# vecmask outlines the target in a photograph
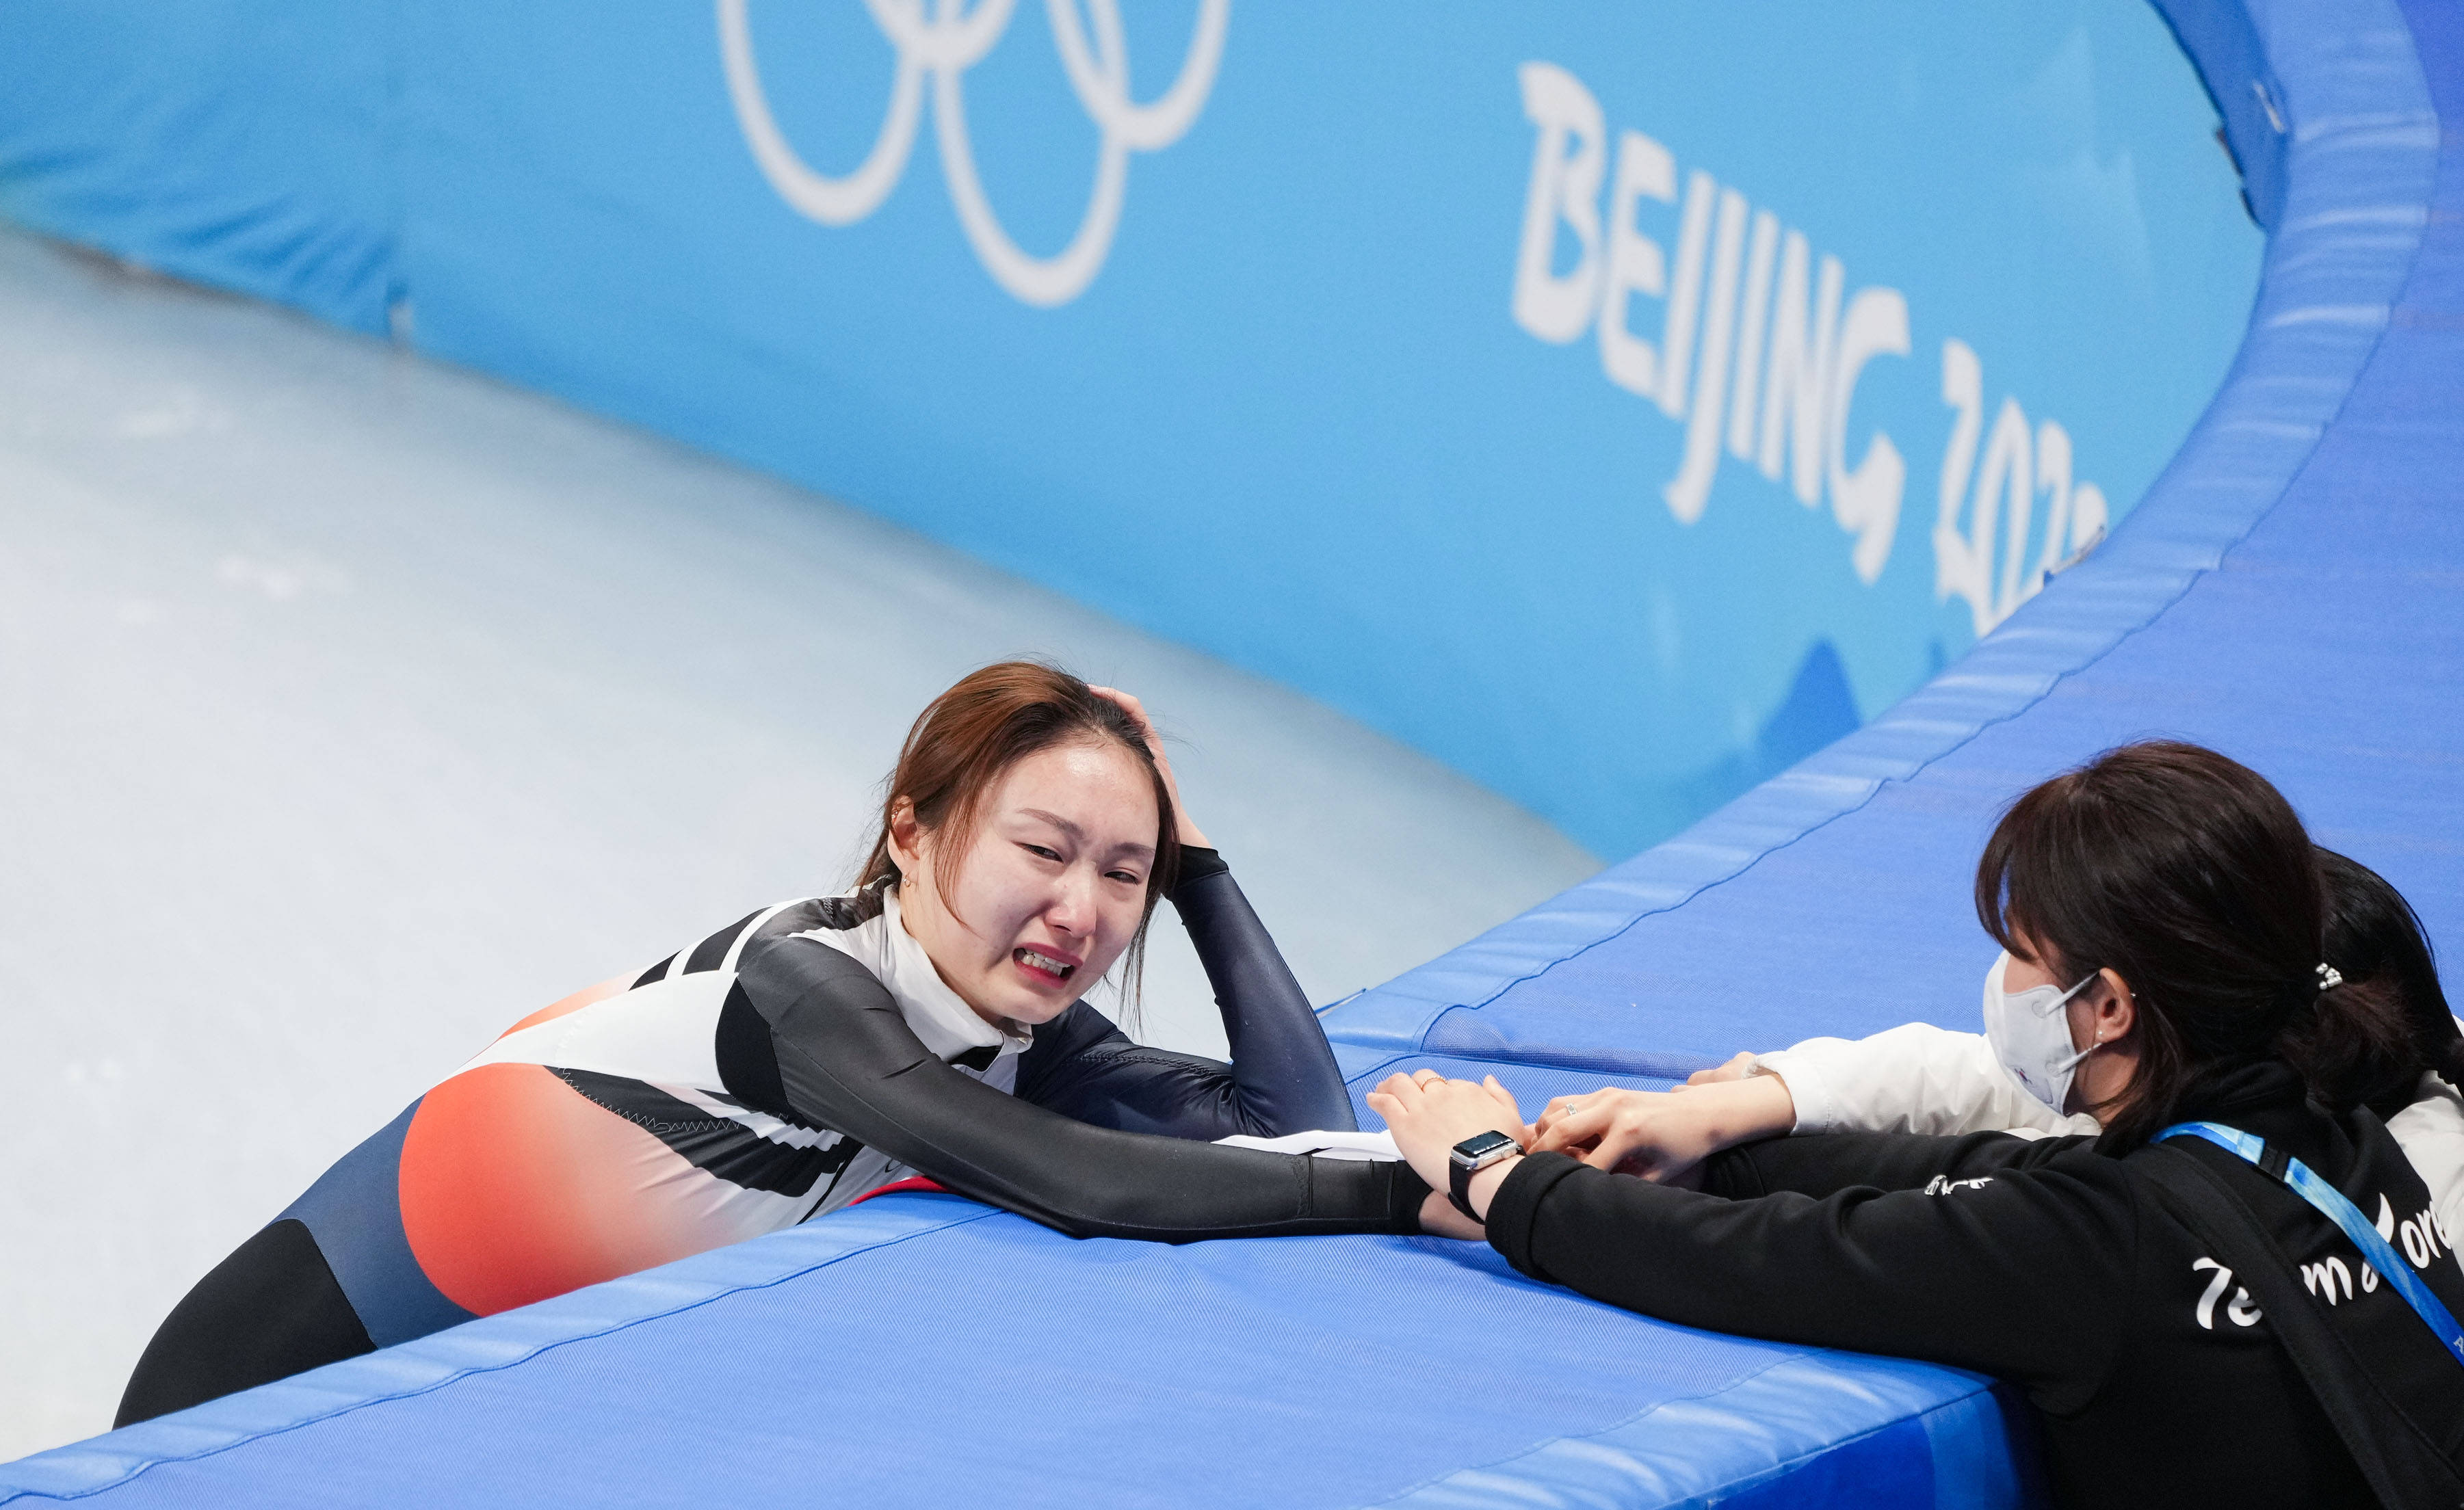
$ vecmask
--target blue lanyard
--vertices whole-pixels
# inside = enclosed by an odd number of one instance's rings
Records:
[[[2464,1363],[2464,1330],[2446,1306],[2347,1197],[2298,1160],[2287,1158],[2280,1180],[2330,1219],[2355,1244],[2366,1261],[2407,1300],[2452,1354]],[[2238,1129],[2209,1122],[2178,1124],[2156,1134],[2158,1141],[2185,1135],[2196,1136],[2230,1150],[2261,1170],[2267,1147],[2261,1139]]]

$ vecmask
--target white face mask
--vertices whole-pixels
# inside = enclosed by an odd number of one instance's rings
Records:
[[[2064,1114],[2076,1065],[2101,1044],[2074,1051],[2064,1008],[2069,999],[2099,977],[2093,974],[2065,992],[2051,983],[2014,994],[2006,994],[2004,984],[2011,954],[2001,952],[1984,979],[1983,1013],[1989,1040],[2000,1063],[2029,1093],[2058,1115]]]

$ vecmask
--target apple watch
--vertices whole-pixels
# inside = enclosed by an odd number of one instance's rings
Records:
[[[1503,1131],[1490,1130],[1466,1139],[1453,1146],[1449,1154],[1450,1202],[1466,1216],[1476,1222],[1483,1220],[1471,1208],[1467,1194],[1470,1180],[1475,1173],[1523,1150],[1515,1139]]]

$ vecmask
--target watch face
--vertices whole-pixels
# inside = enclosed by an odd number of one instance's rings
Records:
[[[1473,1163],[1503,1149],[1515,1147],[1514,1140],[1507,1134],[1501,1131],[1491,1130],[1464,1140],[1454,1147],[1450,1154],[1455,1160],[1465,1163]]]

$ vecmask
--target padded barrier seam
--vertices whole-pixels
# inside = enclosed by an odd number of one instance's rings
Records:
[[[281,1425],[265,1428],[191,1453],[152,1457],[105,1481],[63,1492],[16,1487],[0,1496],[0,1507],[34,1496],[56,1500],[77,1499],[117,1488],[162,1464],[195,1462],[368,1408],[430,1393],[469,1377],[518,1367],[555,1349],[682,1314],[742,1293],[771,1288],[852,1258],[1002,1214],[995,1207],[841,1253],[761,1281],[735,1284],[662,1310],[542,1342],[504,1361],[465,1366],[426,1384],[364,1396]]]

